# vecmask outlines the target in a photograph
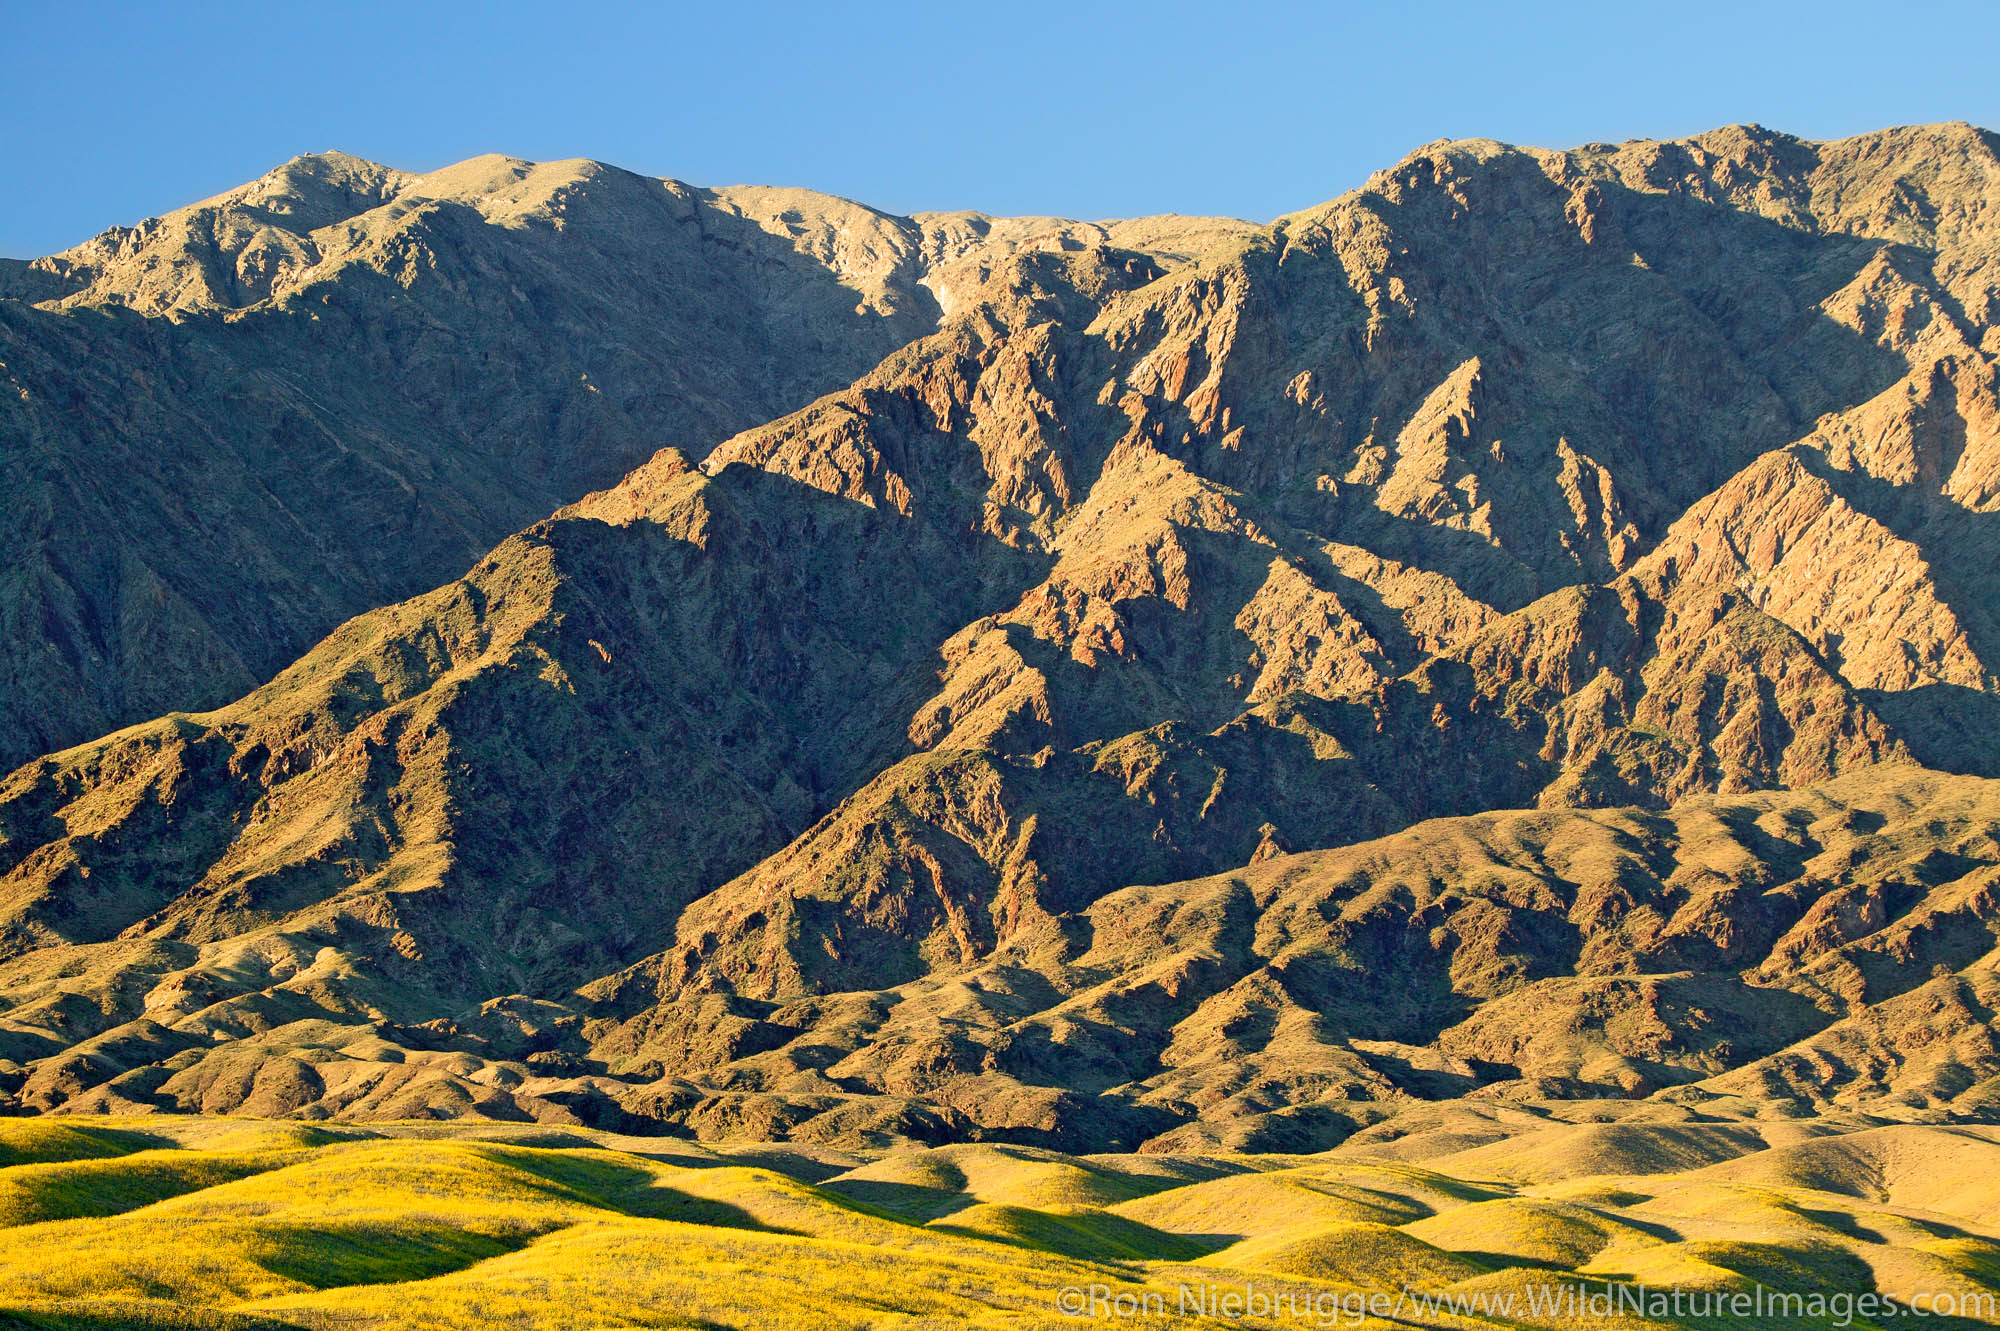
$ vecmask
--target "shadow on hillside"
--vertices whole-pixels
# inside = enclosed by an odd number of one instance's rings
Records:
[[[2000,748],[1991,743],[1993,735],[2000,734],[2000,697],[1967,687],[1939,683],[1902,691],[1863,690],[1860,695],[1908,747],[1913,757],[1923,766],[1945,772],[1991,778],[2000,776]]]
[[[975,1198],[963,1192],[887,1180],[844,1179],[828,1186],[827,1191],[857,1203],[890,1213],[896,1217],[923,1223],[952,1215],[978,1204]]]
[[[611,1159],[537,1151],[516,1153],[510,1151],[503,1157],[508,1167],[535,1177],[598,1208],[638,1218],[675,1220],[679,1222],[772,1233],[796,1234],[801,1231],[766,1224],[741,1207],[728,1202],[692,1195],[661,1182],[650,1170]]]

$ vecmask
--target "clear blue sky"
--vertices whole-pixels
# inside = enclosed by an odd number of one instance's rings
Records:
[[[1835,137],[1895,123],[1959,119],[2000,128],[2000,5],[1991,0],[1716,4],[1428,3],[1056,4],[1033,0],[876,4],[731,2],[648,5],[341,3],[103,3],[0,0],[0,256],[39,255],[235,185],[298,153],[335,147],[417,171],[490,150],[539,159],[585,156],[706,185],[746,182],[812,186],[897,212],[958,208],[1100,217],[1171,211],[1267,218],[1336,195],[1424,141],[1478,135],[1551,146],[1634,137],[1671,137],[1746,119],[1812,137]]]

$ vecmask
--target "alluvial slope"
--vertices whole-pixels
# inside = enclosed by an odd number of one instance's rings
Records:
[[[916,272],[936,325],[842,389],[692,456],[672,449],[500,546],[458,584],[358,618],[238,704],[138,726],[23,766],[0,793],[0,1084],[25,1108],[227,1108],[361,1118],[474,1111],[824,1140],[985,1137],[1058,1145],[1329,1145],[1411,1098],[1655,1097],[1727,1114],[1856,1104],[1888,1117],[1992,1113],[1991,819],[1994,541],[2000,158],[1984,130],[1943,125],[1815,146],[1758,129],[1554,153],[1481,142],[1431,145],[1343,197],[1180,263],[1214,227],[1161,221],[1100,227],[927,215],[906,225],[771,190],[714,194],[893,320]],[[216,282],[139,263],[159,308],[221,299]],[[82,256],[64,273],[82,285],[118,264]],[[273,293],[314,271],[273,259]]]
[[[704,190],[585,162],[538,164],[487,156],[418,177],[336,153],[300,158],[239,189],[0,275],[0,537],[10,569],[0,593],[0,764],[163,712],[215,706],[265,680],[346,617],[455,577],[498,539],[619,476],[667,443],[695,452],[850,380],[896,347],[931,330],[983,268],[1017,251],[1102,244],[1110,234],[1194,249],[1243,225],[1186,219],[1096,227],[1048,219],[896,218],[805,190]]]

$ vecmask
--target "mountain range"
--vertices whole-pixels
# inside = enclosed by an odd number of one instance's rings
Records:
[[[333,153],[0,276],[0,539],[7,548],[0,796],[0,1093],[19,1112],[201,1111],[369,1120],[467,1115],[836,1145],[987,1140],[1060,1150],[1323,1150],[1432,1101],[1652,1100],[1671,1115],[1954,1121],[2000,1113],[2000,742],[2000,137],[1942,124],[1815,144],[1759,128],[1551,152],[1479,140],[1431,143],[1342,197],[1274,222],[894,217],[807,191],[695,188],[591,164],[483,158],[419,177]]]

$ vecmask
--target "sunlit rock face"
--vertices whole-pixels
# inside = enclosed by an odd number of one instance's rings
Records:
[[[1,314],[17,564],[1,595],[18,767],[0,791],[0,1089],[21,1109],[211,1110],[357,1119],[469,1114],[811,1141],[998,1140],[1066,1149],[1323,1149],[1421,1100],[1511,1104],[1643,1099],[1673,1114],[1856,1112],[1939,1119],[1992,1113],[2000,541],[2000,156],[1984,130],[1936,125],[1817,145],[1756,129],[1555,153],[1479,141],[1428,145],[1349,195],[1274,223],[893,217],[802,191],[702,191],[596,166],[480,159],[419,179],[343,157],[303,159],[240,191],[11,274]]]

